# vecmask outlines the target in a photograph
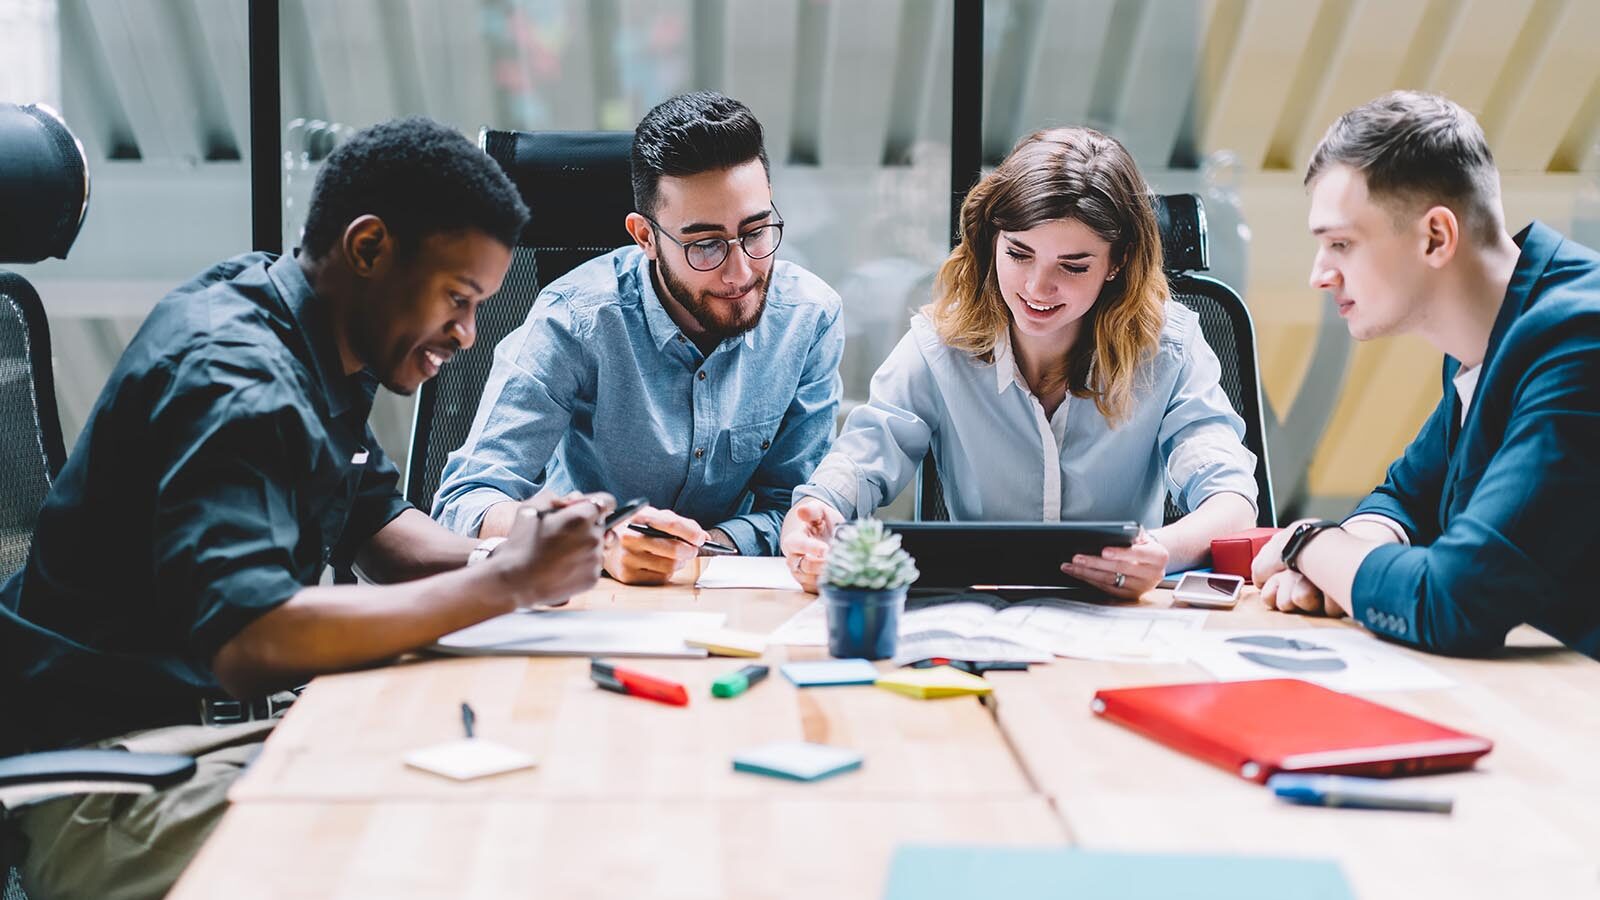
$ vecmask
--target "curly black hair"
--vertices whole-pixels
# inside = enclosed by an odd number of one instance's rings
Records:
[[[762,126],[745,104],[714,91],[697,91],[670,98],[650,110],[636,128],[631,153],[631,174],[636,210],[652,216],[659,194],[659,182],[662,175],[684,176],[733,167],[758,158],[770,177],[770,166],[765,148]]]
[[[530,214],[514,185],[497,163],[458,132],[431,119],[418,116],[387,121],[361,130],[345,141],[324,161],[312,194],[303,232],[302,250],[318,260],[333,248],[351,221],[367,213],[379,217],[394,234],[400,255],[409,255],[426,236],[475,228],[514,248]]]

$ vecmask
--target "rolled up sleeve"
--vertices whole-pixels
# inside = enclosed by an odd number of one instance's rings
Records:
[[[1183,512],[1193,512],[1208,498],[1223,491],[1240,494],[1256,508],[1258,488],[1255,478],[1256,456],[1243,445],[1245,425],[1221,387],[1221,364],[1196,326],[1185,338],[1180,369],[1159,430],[1159,445],[1164,458],[1169,488]]]
[[[210,660],[223,645],[256,619],[290,599],[304,587],[296,575],[296,553],[302,541],[294,506],[294,485],[306,483],[306,473],[295,468],[310,457],[310,434],[299,410],[282,402],[282,393],[263,383],[229,391],[219,399],[196,392],[174,398],[157,411],[151,426],[167,436],[172,461],[157,484],[151,525],[155,592],[163,602],[178,605],[173,614],[192,623],[187,640],[199,659]]]
[[[545,483],[545,467],[572,418],[575,398],[590,370],[585,342],[570,307],[555,296],[542,296],[530,312],[529,319],[495,348],[494,361],[470,431],[462,447],[449,454],[430,515],[454,533],[477,536],[487,509],[499,502],[530,500]]]

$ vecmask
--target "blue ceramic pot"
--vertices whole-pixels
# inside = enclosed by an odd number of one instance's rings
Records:
[[[890,590],[840,588],[823,583],[820,589],[826,612],[829,640],[829,653],[836,658],[888,659],[895,654],[900,620],[907,592],[906,587]]]

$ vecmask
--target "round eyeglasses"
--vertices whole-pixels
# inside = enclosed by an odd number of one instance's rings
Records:
[[[736,242],[740,245],[747,257],[753,260],[764,259],[774,254],[781,242],[784,225],[781,221],[759,226],[743,233],[733,240],[722,238],[708,238],[687,242],[677,239],[652,218],[645,216],[657,232],[683,249],[687,263],[691,268],[702,272],[715,270],[725,262],[731,250],[731,245]]]

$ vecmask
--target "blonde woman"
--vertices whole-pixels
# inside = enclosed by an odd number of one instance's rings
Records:
[[[961,211],[961,242],[938,272],[934,301],[913,317],[910,330],[875,374],[867,403],[851,412],[833,449],[801,488],[782,526],[780,546],[800,583],[813,591],[834,524],[872,513],[906,488],[931,447],[952,519],[1044,521],[1137,520],[1147,528],[1133,546],[1062,561],[1062,571],[1116,596],[1134,598],[1155,586],[1165,572],[1203,563],[1212,538],[1253,526],[1256,519],[1255,457],[1241,444],[1244,426],[1219,385],[1220,367],[1192,311],[1169,298],[1149,189],[1126,149],[1115,139],[1086,128],[1055,128],[1032,134],[968,194]],[[1163,528],[1164,500],[1169,491],[1186,516]]]

